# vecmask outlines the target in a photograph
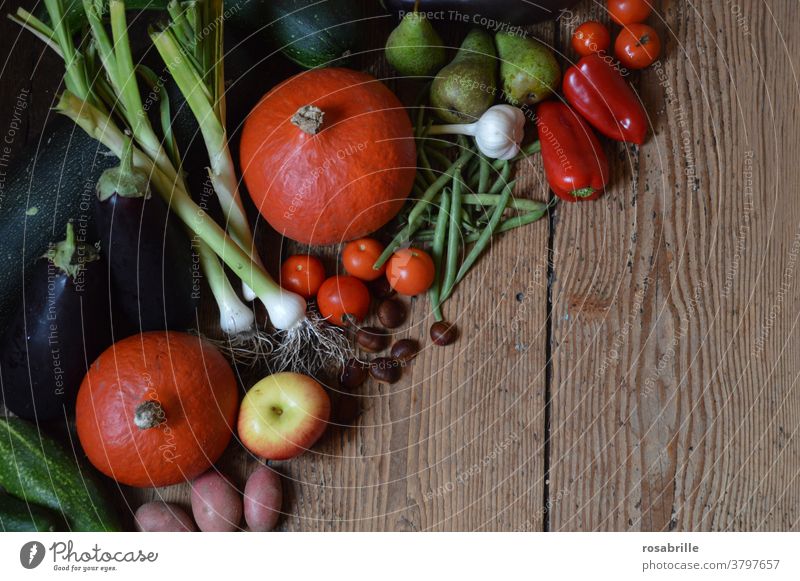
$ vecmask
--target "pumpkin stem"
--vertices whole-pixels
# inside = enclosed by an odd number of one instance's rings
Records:
[[[320,108],[312,105],[305,105],[296,112],[291,119],[291,123],[295,125],[309,135],[314,135],[318,133],[323,123],[324,113]]]
[[[154,400],[148,400],[139,404],[136,408],[134,416],[134,423],[139,429],[143,430],[156,427],[166,421],[164,409],[160,403]]]

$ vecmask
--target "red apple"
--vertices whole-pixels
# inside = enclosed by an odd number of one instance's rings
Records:
[[[238,434],[245,447],[253,453],[270,460],[285,460],[295,457],[311,447],[323,433],[327,426],[331,409],[330,397],[318,382],[302,374],[285,372],[267,376],[252,387],[241,403],[238,424]]]

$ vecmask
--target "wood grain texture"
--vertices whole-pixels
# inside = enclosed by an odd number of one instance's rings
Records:
[[[789,3],[742,2],[740,16],[726,3],[663,2],[658,30],[667,43],[661,67],[644,72],[634,80],[653,122],[653,134],[643,148],[609,145],[614,185],[601,202],[583,208],[560,208],[554,246],[551,490],[563,494],[552,513],[552,530],[785,530],[798,528],[798,402],[794,303],[800,291],[795,279],[800,214],[791,200],[798,181],[796,133],[798,129],[797,40],[784,36],[800,24]],[[561,38],[568,37],[568,25],[561,25]]]
[[[353,426],[333,426],[311,453],[276,466],[286,479],[281,530],[732,530],[796,530],[800,527],[798,343],[796,338],[800,215],[792,198],[800,182],[797,137],[800,126],[797,38],[800,16],[790,0],[741,0],[736,4],[664,0],[651,20],[666,45],[658,66],[631,76],[654,125],[648,142],[640,148],[603,141],[611,162],[613,184],[604,198],[591,204],[559,205],[549,225],[545,220],[498,239],[444,310],[461,327],[462,339],[450,348],[427,347],[391,388],[369,382],[354,396],[361,411]],[[57,88],[58,62],[3,18],[0,27],[4,58],[0,80],[0,132],[10,126],[14,104],[23,88],[31,88],[23,126],[13,144],[14,155],[37,138]],[[565,64],[574,57],[567,40],[574,27],[590,17],[607,22],[601,2],[584,1],[557,21],[530,29],[561,52]],[[218,465],[241,486],[257,461],[234,441]],[[549,196],[537,158],[520,169],[516,195],[542,200]],[[159,497],[188,506],[188,484],[161,489],[121,491],[131,513],[140,502]],[[306,249],[284,244],[260,221],[257,226],[262,254],[274,273],[282,255]],[[408,328],[399,334],[428,343],[427,299],[413,301]],[[377,49],[359,57],[359,66],[382,78],[391,74]],[[390,26],[386,19],[370,29],[375,49]],[[211,300],[202,306],[202,319],[211,327],[216,316]],[[325,251],[330,273],[336,268],[337,247]],[[447,28],[445,39],[455,45],[463,32]],[[415,92],[390,81],[408,103]],[[9,0],[0,9],[9,12],[23,0]]]

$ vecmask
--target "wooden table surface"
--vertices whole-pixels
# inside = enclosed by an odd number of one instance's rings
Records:
[[[800,206],[794,202],[800,183],[800,117],[798,76],[800,11],[795,0],[747,0],[704,2],[663,0],[650,21],[664,39],[663,56],[653,68],[630,76],[646,107],[653,128],[646,144],[638,147],[603,141],[611,165],[612,185],[599,202],[559,206],[550,217],[499,239],[446,306],[445,315],[459,325],[463,338],[450,348],[427,347],[396,386],[367,385],[357,394],[362,411],[352,427],[332,427],[318,446],[302,457],[275,465],[285,477],[284,530],[325,531],[527,530],[796,530],[800,528],[800,385],[800,344],[796,332],[800,288],[795,279],[800,242]],[[38,136],[57,88],[57,63],[36,41],[2,19],[0,131],[15,125],[14,154]],[[588,18],[608,22],[602,2],[582,0],[572,12],[529,30],[559,51],[563,62],[576,58],[567,41],[576,26]],[[538,158],[520,166],[517,195],[543,200],[549,196]],[[219,466],[241,482],[256,461],[234,444]],[[187,503],[187,485],[160,490],[125,491],[130,506],[153,497]],[[424,340],[431,320],[426,299],[415,301],[406,335]],[[362,57],[362,66],[383,78],[390,73],[377,52]],[[263,253],[277,262],[275,240]],[[26,103],[21,119],[15,119],[15,102]],[[21,0],[6,0],[0,10],[11,11]],[[374,28],[385,35],[388,18]],[[207,321],[215,317],[209,305],[204,306]]]

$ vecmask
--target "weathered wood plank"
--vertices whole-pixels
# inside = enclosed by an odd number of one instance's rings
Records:
[[[742,0],[739,14],[731,3],[691,4],[671,0],[661,3],[663,23],[652,17],[667,46],[660,67],[641,74],[636,83],[654,123],[654,134],[641,150],[607,143],[615,184],[599,203],[559,207],[554,222],[549,497],[543,498],[547,305],[547,226],[543,221],[502,238],[469,277],[445,311],[462,328],[463,340],[447,349],[426,348],[398,385],[385,389],[369,383],[358,396],[363,411],[353,427],[334,427],[312,453],[278,467],[286,476],[285,530],[540,530],[545,516],[552,530],[650,530],[795,529],[799,528],[797,342],[795,337],[800,218],[790,197],[800,180],[794,158],[800,121],[797,99],[797,15],[792,3]],[[38,135],[57,87],[58,64],[4,18],[0,22],[4,58],[0,78],[0,132],[11,126],[14,105],[24,87],[32,89],[25,118],[13,144],[13,156]],[[560,21],[558,44],[569,58],[568,31],[590,16],[603,20],[602,6],[583,3]],[[234,441],[219,466],[241,483],[256,462]],[[187,505],[188,485],[126,493],[132,509],[145,499],[160,497]],[[524,172],[516,193],[543,200],[547,194],[537,160]],[[425,298],[414,304],[408,335],[425,340],[429,323]],[[263,241],[273,268],[278,260],[273,237]],[[202,312],[209,325],[217,317],[208,303]],[[535,29],[549,41],[552,24]],[[376,59],[372,72],[388,72]],[[3,11],[22,3],[10,0]]]
[[[667,44],[660,68],[644,71],[636,84],[655,126],[654,133],[642,148],[608,145],[615,183],[600,203],[561,209],[555,234],[555,277],[553,289],[553,367],[551,495],[559,490],[564,498],[554,506],[551,523],[554,530],[749,530],[798,528],[798,484],[798,404],[794,301],[800,291],[794,282],[799,216],[787,185],[798,183],[796,132],[800,126],[796,84],[797,40],[785,34],[798,27],[798,14],[786,3],[741,2],[742,22],[729,3],[699,4],[665,1],[657,27]]]

